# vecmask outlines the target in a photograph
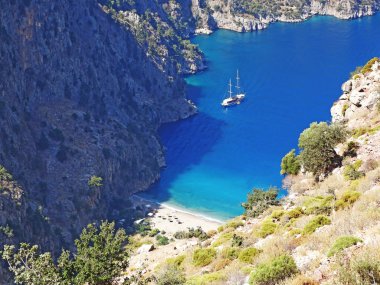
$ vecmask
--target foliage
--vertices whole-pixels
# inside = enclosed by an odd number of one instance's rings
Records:
[[[63,251],[56,264],[52,260],[50,253],[39,254],[38,246],[32,246],[22,243],[17,251],[14,246],[5,246],[1,257],[7,262],[9,269],[15,276],[15,282],[19,284],[32,285],[49,285],[53,284],[60,285],[67,285],[98,284],[107,285],[111,284],[114,277],[119,275],[122,270],[126,268],[127,264],[127,256],[124,250],[124,244],[126,240],[126,235],[124,231],[120,229],[116,231],[114,223],[102,222],[99,228],[92,224],[88,225],[82,232],[79,239],[75,240],[76,250],[76,255],[71,255],[70,251]]]
[[[295,149],[293,149],[283,157],[281,163],[281,172],[280,170],[281,175],[289,174],[292,175],[297,175],[300,170],[300,164],[299,159],[296,155],[295,153]]]
[[[239,255],[238,258],[241,262],[248,263],[253,263],[253,262],[258,254],[260,253],[260,250],[259,250],[255,248],[246,248],[242,250]]]
[[[88,186],[91,188],[99,187],[103,186],[102,181],[103,183],[103,178],[102,178],[98,176],[92,175],[94,176],[91,176],[88,182]]]
[[[208,273],[201,275],[195,276],[189,279],[186,283],[186,285],[205,285],[214,284],[214,282],[218,282],[223,280],[226,278],[224,274],[219,272],[214,272],[212,273]]]
[[[309,222],[304,228],[303,233],[306,234],[310,234],[314,232],[319,228],[325,225],[327,225],[331,224],[331,220],[325,216],[321,215],[318,215]]]
[[[338,275],[337,282],[334,284],[341,285],[367,285],[380,284],[380,259],[377,257],[373,257],[368,254],[364,256],[353,256],[352,258],[348,258],[342,257],[339,261],[338,269],[337,271]]]
[[[344,153],[343,156],[346,157],[356,157],[357,155],[357,151],[359,147],[358,143],[353,141],[349,141],[347,144],[347,148]]]
[[[271,219],[267,219],[265,220],[264,220],[261,226],[259,231],[258,232],[259,237],[264,238],[272,234],[276,231],[277,227],[277,223],[276,225]]]
[[[371,71],[373,64],[375,64],[375,62],[380,62],[380,59],[376,57],[373,58],[367,62],[361,70],[361,73],[365,74]]]
[[[350,236],[342,236],[337,239],[329,251],[327,255],[329,257],[333,256],[339,252],[340,252],[349,247],[355,245],[360,242],[362,242],[362,240],[358,238]]]
[[[350,206],[358,200],[361,195],[361,193],[357,191],[349,190],[347,190],[347,191],[343,193],[342,197],[335,202],[335,209],[337,210],[346,208]]]
[[[334,148],[337,144],[343,142],[347,136],[347,132],[344,126],[336,124],[332,124],[330,125],[325,122],[319,123],[312,123],[309,128],[302,132],[299,138],[299,147],[301,150],[299,157],[301,164],[305,170],[312,173],[316,176],[329,173],[332,169],[340,164],[341,160]]]
[[[238,247],[242,246],[243,242],[243,237],[239,236],[240,235],[233,234],[231,245],[233,247]]]
[[[241,249],[234,247],[227,247],[223,249],[221,253],[221,257],[226,259],[233,260],[237,259],[241,251]]]
[[[158,246],[159,245],[165,245],[169,244],[169,239],[165,236],[161,235],[157,235],[156,238]]]
[[[250,193],[248,194],[247,198],[247,202],[243,203],[242,205],[245,210],[245,215],[251,217],[257,217],[261,214],[271,206],[275,205],[279,205],[280,201],[277,198],[278,194],[278,190],[276,187],[272,187],[267,190],[261,189],[255,189]]]
[[[11,181],[13,178],[11,174],[1,165],[0,166],[0,180],[3,181]]]
[[[251,273],[249,283],[253,285],[273,285],[279,283],[279,282],[296,274],[298,270],[294,260],[291,256],[285,254],[275,258],[269,262],[258,265]]]
[[[209,264],[215,259],[216,255],[216,250],[212,248],[198,248],[200,249],[196,249],[193,254],[193,262],[194,266],[202,267],[207,265]]]
[[[174,238],[179,239],[189,239],[194,237],[199,239],[199,240],[203,241],[209,238],[209,236],[205,233],[201,227],[197,227],[196,229],[192,228],[188,228],[188,231],[179,231],[175,233],[174,234]]]
[[[364,172],[360,171],[359,170],[362,164],[362,160],[358,160],[353,163],[354,164],[346,165],[343,172],[345,179],[350,180],[355,180],[360,178],[364,176],[365,175]]]
[[[22,242],[17,252],[14,246],[5,245],[2,254],[2,258],[7,262],[9,269],[15,276],[15,280],[16,284],[40,285],[65,284],[63,278],[54,264],[50,253],[39,254],[39,249],[37,245],[32,246]]]
[[[304,212],[308,215],[313,214],[330,214],[330,213],[333,208],[334,199],[335,199],[333,195],[329,195],[325,196],[322,196],[310,197],[302,204],[305,208]]]
[[[181,267],[182,264],[186,257],[185,255],[181,255],[173,258],[170,258],[166,260],[166,264],[169,266],[172,266]]]
[[[184,274],[180,268],[172,265],[173,266],[168,266],[166,267],[162,270],[160,272],[156,278],[156,283],[154,284],[161,285],[182,285],[186,283],[186,278]]]
[[[235,229],[239,227],[244,225],[244,223],[240,220],[234,220],[227,222],[225,226],[225,228],[233,228]]]

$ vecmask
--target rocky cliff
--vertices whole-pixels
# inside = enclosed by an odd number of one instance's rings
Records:
[[[164,165],[163,150],[157,135],[157,129],[163,123],[184,118],[194,113],[195,109],[184,97],[184,84],[174,65],[167,65],[161,71],[139,46],[131,32],[123,28],[104,12],[95,0],[78,1],[66,0],[61,1],[7,0],[2,2],[0,14],[0,115],[1,124],[0,162],[13,176],[12,180],[17,186],[2,185],[0,199],[1,211],[0,226],[19,228],[18,239],[36,242],[51,248],[60,248],[61,244],[69,243],[86,224],[92,221],[122,215],[128,195],[145,189],[159,177],[160,168]],[[41,224],[45,230],[36,233],[27,222],[32,213],[41,216]],[[102,177],[101,185],[90,187],[88,183],[91,176]],[[2,189],[21,189],[13,194]],[[47,240],[55,240],[51,245]]]
[[[373,14],[380,9],[380,1],[376,0],[367,1],[331,0],[322,1],[320,0],[313,0],[309,1],[301,0],[272,1],[266,0],[247,1],[247,0],[224,1],[214,0],[192,0],[192,9],[197,20],[197,25],[196,32],[201,33],[209,33],[216,28],[222,28],[242,32],[258,30],[266,28],[269,23],[278,21],[291,22],[298,22],[306,19],[314,15],[331,15],[343,19],[350,19]]]

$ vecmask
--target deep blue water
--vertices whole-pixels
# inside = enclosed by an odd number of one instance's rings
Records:
[[[187,120],[164,126],[161,131],[163,144],[167,147],[167,168],[163,171],[161,180],[145,194],[150,198],[182,207],[216,218],[225,219],[243,213],[240,205],[246,198],[246,194],[254,187],[281,186],[280,165],[281,157],[296,146],[299,135],[312,121],[330,120],[330,108],[335,100],[341,95],[340,87],[355,67],[363,64],[369,59],[380,54],[380,13],[375,16],[349,21],[340,20],[330,17],[315,17],[308,21],[296,24],[282,23],[273,24],[264,31],[243,34],[221,30],[209,36],[197,36],[193,40],[205,53],[209,66],[208,70],[188,78],[188,97],[196,103],[199,108],[199,114]],[[240,71],[242,85],[247,94],[246,100],[241,105],[225,110],[219,105],[226,93],[228,80],[235,76],[236,68]]]

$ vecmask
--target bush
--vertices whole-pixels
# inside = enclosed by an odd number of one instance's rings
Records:
[[[216,282],[222,281],[226,279],[226,277],[223,273],[217,272],[212,272],[214,273],[209,273],[198,276],[193,277],[188,280],[188,282],[186,282],[186,285],[206,285],[213,284]]]
[[[347,248],[357,244],[357,243],[362,242],[362,240],[358,238],[350,236],[342,236],[344,237],[339,237],[335,242],[329,251],[327,255],[329,257],[333,256],[338,253],[342,251]]]
[[[207,265],[211,263],[216,257],[216,250],[212,248],[199,248],[201,249],[196,249],[193,254],[193,265],[195,266],[202,267]]]
[[[346,208],[350,206],[358,200],[361,195],[361,193],[357,191],[349,190],[345,192],[344,192],[341,198],[335,202],[335,209],[338,210]]]
[[[375,62],[380,62],[380,59],[376,57],[373,58],[367,62],[363,68],[361,69],[361,73],[364,74],[368,73],[369,72],[370,72],[372,67]]]
[[[280,170],[281,175],[284,175],[288,174],[292,175],[296,175],[299,173],[300,169],[300,165],[299,158],[297,157],[295,153],[295,149],[293,149],[283,157],[281,163],[281,172]]]
[[[186,283],[186,279],[184,273],[178,267],[174,266],[169,266],[161,270],[161,271],[156,278],[156,283],[154,284],[161,285],[182,285]]]
[[[359,171],[360,166],[361,168],[362,162],[361,160],[357,160],[355,163],[348,165],[346,165],[344,169],[343,174],[346,180],[356,180],[364,176],[364,173],[361,171]]]
[[[258,265],[251,273],[250,276],[249,283],[253,285],[273,285],[294,275],[299,272],[298,271],[297,267],[292,257],[286,254],[275,258],[269,262]]]
[[[233,234],[231,245],[233,247],[238,247],[242,246],[243,242],[243,237],[239,236],[240,235]]]
[[[277,226],[272,220],[268,219],[266,220],[264,220],[258,233],[259,237],[264,238],[274,233],[277,228]]]
[[[165,245],[169,244],[169,239],[165,236],[161,235],[157,235],[156,238],[158,246],[159,245]]]
[[[166,264],[169,266],[172,266],[181,267],[182,264],[186,257],[185,255],[181,255],[173,258],[170,258],[166,260]]]
[[[270,218],[271,217],[273,219],[278,221],[285,213],[285,211],[283,210],[274,210],[271,214]]]
[[[229,221],[225,226],[225,228],[233,228],[235,229],[239,227],[244,225],[244,223],[242,221],[238,220],[231,220],[233,221]]]
[[[237,259],[241,251],[241,249],[233,247],[227,247],[223,249],[221,253],[221,257],[224,258],[231,260],[233,260]]]
[[[301,207],[297,207],[293,209],[292,209],[285,213],[285,217],[287,217],[289,219],[293,219],[298,218],[303,215],[303,211]]]
[[[310,234],[314,232],[319,228],[325,225],[329,225],[331,224],[331,220],[325,216],[321,215],[318,215],[309,222],[304,228],[303,233],[306,234]]]
[[[349,284],[350,285],[367,285],[380,284],[380,261],[378,256],[371,256],[371,254],[366,254],[363,256],[359,256],[355,255],[350,259],[343,257],[339,262],[337,273],[338,276],[336,284],[343,285]]]
[[[299,147],[301,150],[299,157],[301,164],[305,170],[311,172],[317,177],[322,174],[328,174],[331,170],[340,165],[341,161],[341,157],[336,152],[334,148],[337,144],[343,142],[347,136],[347,132],[344,126],[335,124],[328,125],[325,121],[320,123],[312,123],[309,128],[302,132],[299,138]]]
[[[357,151],[359,147],[358,143],[353,141],[349,141],[347,145],[347,147],[345,151],[344,152],[343,156],[346,157],[356,157],[357,155]]]
[[[91,188],[99,187],[103,186],[102,182],[103,180],[104,179],[98,176],[93,175],[93,177],[92,175],[88,181],[88,186]]]
[[[202,241],[203,241],[209,238],[209,236],[200,228],[202,227],[199,227],[195,229],[193,228],[189,228],[187,232],[185,231],[179,231],[175,233],[174,234],[174,238],[179,239],[187,239],[195,237]]]
[[[333,208],[334,204],[334,199],[335,199],[333,195],[328,195],[326,196],[321,196],[311,197],[306,200],[303,204],[305,208],[304,212],[308,215],[313,214],[330,214]]]
[[[242,262],[251,264],[252,263],[253,263],[256,257],[260,252],[261,251],[255,248],[246,248],[241,251],[238,257],[238,259]]]
[[[275,186],[267,190],[261,189],[255,189],[250,193],[248,194],[247,198],[247,202],[242,204],[242,205],[245,210],[245,215],[252,217],[257,217],[261,214],[271,206],[275,205],[279,205],[279,201],[277,198],[278,194],[278,190]]]

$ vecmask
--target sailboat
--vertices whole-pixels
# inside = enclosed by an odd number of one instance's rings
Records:
[[[240,104],[241,102],[245,97],[245,93],[243,93],[240,89],[239,80],[240,82],[239,71],[237,70],[236,84],[235,89],[236,87],[236,93],[237,94],[233,95],[232,88],[232,83],[230,78],[229,85],[229,89],[228,94],[229,92],[229,97],[225,98],[222,102],[221,104],[223,107],[227,107]]]

